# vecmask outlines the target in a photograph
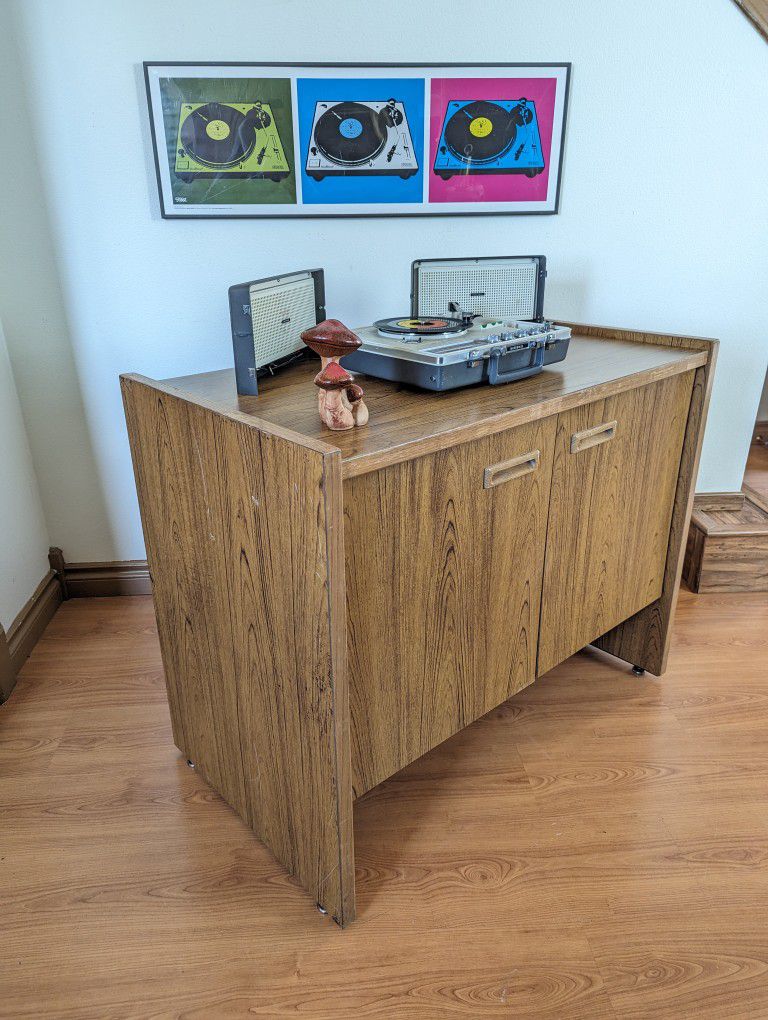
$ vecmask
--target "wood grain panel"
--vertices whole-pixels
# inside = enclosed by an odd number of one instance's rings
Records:
[[[343,432],[331,432],[319,420],[311,382],[316,369],[312,362],[296,365],[265,381],[257,397],[237,397],[232,370],[169,379],[166,384],[215,405],[227,412],[249,413],[276,428],[295,430],[313,441],[330,444],[341,451],[344,477],[351,477],[489,435],[677,373],[688,371],[705,363],[710,342],[627,331],[602,331],[601,336],[573,335],[567,359],[533,377],[504,386],[471,387],[438,394],[429,393],[360,375],[370,413],[368,426]]]
[[[701,593],[724,592],[768,592],[768,531],[760,535],[709,536],[705,538],[702,561],[696,591]]]
[[[343,537],[333,524],[341,514],[341,482],[337,457],[260,430],[254,423],[212,412],[134,377],[124,377],[123,388],[162,649],[175,742],[313,896],[343,924],[354,918],[350,790],[347,745],[340,746],[348,710],[343,650],[344,616],[337,611],[344,578],[337,565],[343,554]]]
[[[669,334],[643,330],[579,323],[558,319],[559,323],[570,327],[575,335],[606,341],[621,341],[647,345],[704,352],[708,353],[718,342],[715,338]]]
[[[694,497],[694,490],[698,469],[717,356],[718,341],[709,341],[707,364],[695,371],[671,517],[662,592],[658,599],[596,640],[596,646],[643,668],[656,675],[661,675],[666,668],[671,638],[671,627],[679,591]]]
[[[693,379],[691,373],[655,383],[559,415],[555,444],[539,645],[538,670],[539,676],[660,596],[662,592],[670,523]],[[609,441],[573,452],[573,436],[590,433],[605,422],[617,423]]]
[[[688,537],[683,572],[685,581],[693,591],[701,593],[751,591],[768,591],[768,511],[746,497],[739,510],[698,507],[692,515]]]
[[[358,796],[533,681],[548,493],[555,425],[553,418],[346,481],[345,492],[348,611],[354,792]],[[484,489],[485,470],[535,450],[540,452],[536,469]]]

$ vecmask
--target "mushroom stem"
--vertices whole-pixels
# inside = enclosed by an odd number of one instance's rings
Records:
[[[366,424],[369,418],[369,414],[368,409],[362,398],[363,394],[362,388],[356,384],[352,384],[346,388],[344,392],[346,400],[350,403],[355,426],[361,426]]]
[[[348,403],[345,405],[343,394],[343,390],[339,389],[319,390],[319,397],[318,408],[321,419],[331,430],[345,430],[354,427],[355,421]]]

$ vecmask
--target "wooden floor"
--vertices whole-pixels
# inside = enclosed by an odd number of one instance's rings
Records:
[[[768,1018],[768,595],[682,595],[665,679],[634,678],[625,666],[598,653],[582,653],[367,796],[355,809],[359,920],[344,932],[321,915],[236,817],[179,757],[172,744],[150,598],[73,600],[62,606],[0,715],[0,1017],[71,1018],[381,1017],[670,1018]]]

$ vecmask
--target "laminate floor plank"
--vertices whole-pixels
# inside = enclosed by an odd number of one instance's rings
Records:
[[[150,597],[80,600],[64,603],[25,667],[10,701],[0,711],[0,1017],[76,1020],[94,1017],[225,1018],[242,1016],[435,1020],[456,1017],[754,1020],[768,1014],[768,707],[768,595],[695,596],[681,593],[668,672],[661,679],[632,676],[627,665],[592,649],[579,654],[373,790],[354,805],[358,920],[344,932],[316,911],[307,895],[173,747]]]

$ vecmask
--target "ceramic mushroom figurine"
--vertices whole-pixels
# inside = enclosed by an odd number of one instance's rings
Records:
[[[321,370],[316,376],[314,382],[319,389],[318,407],[321,420],[332,430],[344,430],[363,425],[368,421],[368,410],[363,400],[363,390],[354,382],[354,378],[340,363],[341,357],[356,350],[361,344],[360,338],[338,320],[329,319],[302,333],[301,338],[306,345],[321,356]]]

